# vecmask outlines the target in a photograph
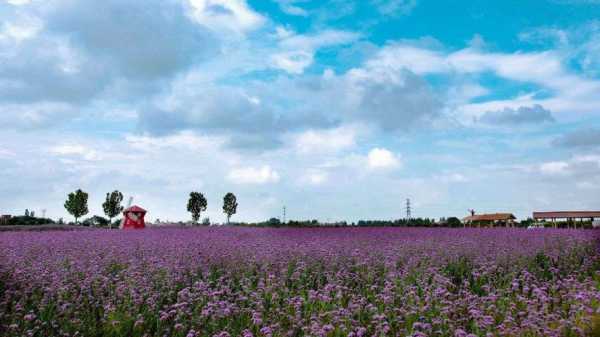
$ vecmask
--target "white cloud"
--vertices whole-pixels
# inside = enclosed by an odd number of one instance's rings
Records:
[[[7,149],[1,148],[0,149],[0,158],[12,158],[16,156],[16,153]]]
[[[297,5],[295,3],[301,1],[289,0],[277,0],[276,2],[278,3],[281,10],[285,13],[289,15],[298,16],[303,16],[305,17],[309,15],[308,11]]]
[[[189,0],[194,9],[194,16],[198,22],[215,31],[225,30],[240,33],[256,29],[262,25],[266,20],[263,16],[251,9],[247,4],[245,0]]]
[[[482,88],[472,88],[465,93],[463,101],[455,98],[455,87],[451,86],[447,94],[452,98],[448,103],[457,104],[454,113],[459,121],[468,124],[488,111],[502,110],[506,108],[517,109],[522,106],[532,106],[538,104],[558,114],[557,117],[565,118],[574,113],[596,113],[600,98],[597,94],[600,90],[600,81],[570,71],[565,65],[569,58],[557,50],[550,50],[538,52],[519,52],[511,53],[489,52],[476,47],[469,47],[453,52],[446,52],[437,48],[419,45],[413,42],[392,43],[381,49],[376,56],[367,62],[365,67],[356,73],[365,72],[383,77],[405,70],[421,75],[442,74],[458,78],[490,72],[507,80],[535,84],[541,87],[535,91],[526,91],[506,99],[469,103],[469,99],[487,92]],[[552,96],[544,95],[537,95],[539,90],[543,93],[552,92]]]
[[[31,2],[33,0],[4,0],[8,3],[12,5],[18,6],[23,5],[25,5]]]
[[[372,169],[389,169],[399,167],[401,163],[400,159],[395,154],[388,150],[383,148],[373,148],[368,154],[367,159],[368,167]]]
[[[553,161],[555,162],[550,162],[544,163],[540,165],[540,170],[543,174],[552,175],[563,175],[568,174],[569,163],[562,161]]]
[[[328,181],[329,177],[328,173],[322,170],[318,169],[309,169],[302,177],[301,182],[304,183],[316,186],[321,185]]]
[[[355,41],[360,38],[360,34],[352,32],[337,30],[325,30],[318,33],[310,35],[298,34],[280,27],[278,27],[276,33],[280,40],[278,44],[278,51],[271,56],[274,68],[281,69],[291,74],[302,74],[306,68],[313,64],[314,57],[314,53],[319,49],[324,47],[347,44]]]
[[[260,167],[246,167],[231,169],[227,177],[230,181],[236,184],[260,184],[275,183],[279,181],[280,177],[277,171],[273,170],[270,166],[266,165]]]
[[[394,16],[399,15],[404,15],[410,13],[417,4],[417,0],[371,0],[371,2],[377,9],[381,14]]]
[[[357,130],[351,127],[340,127],[335,129],[323,130],[308,130],[301,133],[294,138],[294,146],[298,152],[302,154],[315,153],[326,153],[337,152],[341,150],[349,148],[355,145]]]
[[[212,137],[200,136],[192,132],[184,131],[172,135],[161,137],[153,137],[146,135],[128,135],[124,138],[130,146],[135,149],[150,152],[160,150],[167,148],[176,148],[181,149],[182,147],[193,151],[203,151],[212,150],[221,146],[224,142],[224,140],[217,137]]]
[[[77,144],[60,144],[62,145],[57,145],[50,148],[49,152],[53,154],[61,156],[74,157],[80,157],[86,160],[90,161],[94,161],[101,160],[101,157],[98,152],[85,146]]]
[[[291,74],[302,74],[306,68],[310,66],[313,62],[313,53],[299,50],[300,51],[294,51],[279,53],[272,55],[271,58],[273,62],[274,67],[281,69]]]

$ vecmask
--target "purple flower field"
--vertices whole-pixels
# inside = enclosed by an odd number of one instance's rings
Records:
[[[0,233],[0,336],[325,336],[567,336],[598,335],[600,311],[600,262],[596,231],[574,230],[367,228],[283,229],[230,228],[200,228],[196,229],[150,229],[139,231],[16,232]]]

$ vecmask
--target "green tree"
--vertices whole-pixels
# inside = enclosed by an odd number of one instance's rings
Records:
[[[227,216],[227,223],[229,224],[231,216],[236,213],[238,204],[235,195],[232,193],[227,193],[224,197],[223,211]]]
[[[106,201],[102,204],[104,212],[109,218],[109,228],[112,229],[112,219],[123,211],[124,207],[120,204],[123,200],[123,194],[117,190],[106,194]]]
[[[462,223],[458,218],[454,217],[449,217],[447,220],[447,225],[450,227],[462,227]]]
[[[205,211],[207,207],[207,201],[203,194],[198,192],[191,192],[187,207],[188,212],[191,212],[193,221],[196,224],[200,218],[201,212]]]
[[[64,206],[69,213],[75,218],[75,222],[78,223],[78,219],[88,213],[88,194],[84,192],[80,189],[76,190],[76,191],[69,194],[67,199],[65,202]]]

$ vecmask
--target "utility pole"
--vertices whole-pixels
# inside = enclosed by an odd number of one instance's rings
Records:
[[[411,211],[410,198],[407,198],[406,201],[406,219],[409,220],[411,219]]]

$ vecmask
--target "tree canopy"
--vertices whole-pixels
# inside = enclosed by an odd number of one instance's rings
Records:
[[[192,214],[193,223],[197,223],[200,218],[201,212],[205,211],[207,207],[207,200],[202,193],[198,192],[191,192],[190,195],[187,206],[187,210]]]
[[[76,190],[76,191],[69,194],[67,199],[65,202],[64,206],[69,213],[75,218],[75,222],[77,223],[79,218],[85,215],[89,212],[88,207],[88,194],[80,189]]]
[[[102,206],[103,206],[104,213],[108,216],[110,221],[109,228],[112,228],[112,218],[118,215],[122,212],[124,208],[121,204],[123,198],[123,194],[117,190],[106,194],[106,199]]]
[[[233,193],[229,192],[224,197],[223,209],[224,213],[227,215],[227,223],[231,222],[230,221],[230,217],[234,214],[236,213],[238,204],[237,201],[236,197]]]

